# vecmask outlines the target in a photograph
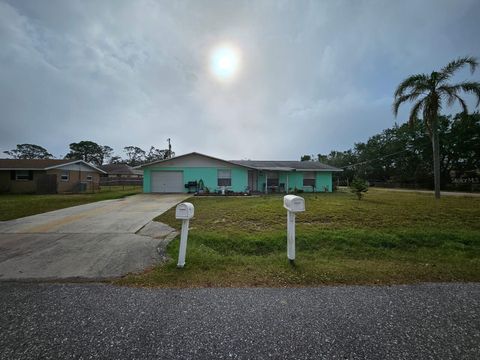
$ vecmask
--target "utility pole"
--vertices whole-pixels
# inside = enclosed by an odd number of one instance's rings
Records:
[[[171,158],[171,152],[172,154],[171,147],[171,139],[169,138],[167,139],[168,145],[168,151],[167,158]]]

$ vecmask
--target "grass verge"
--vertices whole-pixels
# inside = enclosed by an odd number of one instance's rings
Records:
[[[191,221],[190,236],[188,242],[186,265],[184,269],[176,269],[179,239],[175,239],[167,249],[170,261],[143,274],[127,276],[116,283],[128,285],[172,287],[237,286],[312,286],[326,284],[390,284],[432,281],[480,281],[480,198],[446,197],[436,202],[430,194],[390,192],[371,189],[364,200],[358,201],[352,194],[341,192],[330,194],[305,194],[307,212],[297,215],[297,255],[295,267],[289,264],[286,257],[286,215],[280,196],[233,198],[191,198],[195,208],[195,218]],[[174,208],[156,219],[179,229],[181,225],[174,217]]]
[[[115,199],[139,193],[143,190],[139,187],[123,189],[120,185],[119,187],[103,188],[98,192],[94,193],[72,194],[39,195],[19,194],[4,194],[0,195],[0,221],[4,221],[37,214],[78,205],[104,200]]]

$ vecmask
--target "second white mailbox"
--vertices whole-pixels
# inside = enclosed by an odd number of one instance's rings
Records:
[[[294,195],[287,195],[285,196],[284,197],[284,209],[285,207],[288,211],[295,212],[301,212],[305,211],[305,203],[304,198]]]
[[[182,219],[184,220],[193,218],[194,214],[194,208],[193,204],[186,202],[185,202],[178,205],[177,204],[176,211],[176,219]]]

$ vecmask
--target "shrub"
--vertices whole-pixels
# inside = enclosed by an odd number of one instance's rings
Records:
[[[368,191],[368,182],[362,179],[358,178],[354,178],[350,185],[350,188],[351,192],[356,194],[359,201],[364,196],[362,195]]]

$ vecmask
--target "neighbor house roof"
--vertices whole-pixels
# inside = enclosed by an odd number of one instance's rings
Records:
[[[327,171],[338,172],[343,170],[335,167],[318,162],[314,161],[268,161],[246,160],[231,160],[230,162],[240,165],[255,168],[260,170],[273,171]]]
[[[119,164],[114,164],[102,165],[100,168],[106,172],[106,173],[116,175],[143,175],[143,171],[133,169],[133,168],[126,164],[121,163]]]
[[[82,160],[60,159],[0,159],[0,170],[48,170],[62,167],[66,165],[80,163],[90,167],[100,172],[104,173],[106,172],[102,170],[93,165]]]

